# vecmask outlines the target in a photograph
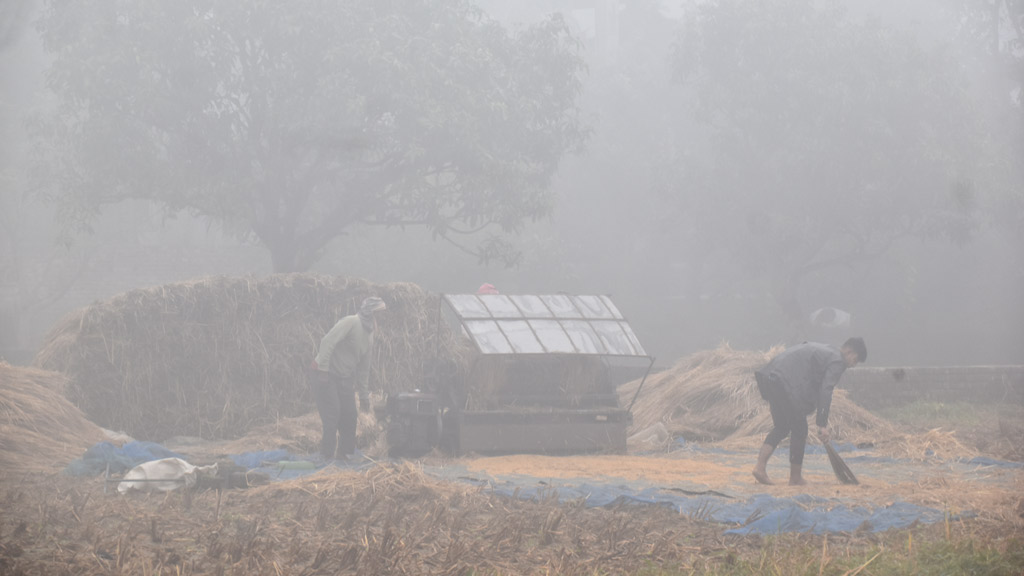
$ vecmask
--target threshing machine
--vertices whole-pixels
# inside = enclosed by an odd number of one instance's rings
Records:
[[[442,321],[453,328],[469,352],[465,360],[444,359],[434,369],[424,390],[396,395],[388,400],[388,441],[393,455],[420,455],[436,446],[452,454],[472,454],[625,452],[633,396],[625,407],[620,405],[618,386],[637,379],[645,379],[655,361],[645,352],[631,326],[607,295],[565,295],[443,294],[440,299]]]

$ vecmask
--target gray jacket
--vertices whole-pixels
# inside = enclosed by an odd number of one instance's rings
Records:
[[[816,410],[816,424],[823,427],[827,425],[833,392],[847,366],[839,348],[822,343],[806,342],[787,349],[775,357],[762,371],[780,380],[794,406],[804,414],[809,414]]]

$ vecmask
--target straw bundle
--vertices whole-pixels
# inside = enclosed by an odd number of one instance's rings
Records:
[[[683,358],[668,370],[649,376],[634,406],[632,432],[641,430],[661,422],[673,436],[698,441],[735,440],[763,436],[772,428],[772,422],[768,404],[759,394],[753,373],[781,351],[779,347],[765,352],[732,350],[726,343],[716,349],[699,352]],[[892,438],[895,434],[893,425],[851,402],[843,390],[836,390],[832,402],[829,423],[837,438],[853,442],[874,442],[881,438]],[[639,382],[625,384],[620,390],[620,400],[627,404],[635,392]]]
[[[838,439],[859,444],[875,444],[898,435],[898,428],[890,422],[875,415],[851,401],[845,390],[839,389],[834,391],[829,418],[829,427]],[[765,435],[772,429],[772,422],[768,403],[762,400],[762,404],[751,418],[743,424],[730,436],[736,438]],[[753,393],[757,394],[756,383]]]
[[[935,428],[922,433],[914,434],[894,434],[886,441],[880,443],[877,447],[879,451],[896,458],[918,461],[939,460],[954,460],[960,458],[970,458],[978,456],[978,452],[965,446],[956,439],[954,431]]]
[[[407,283],[376,285],[360,279],[292,274],[260,278],[216,277],[131,291],[72,313],[50,333],[34,364],[70,375],[67,396],[97,423],[107,428],[124,430],[137,439],[159,441],[179,434],[214,439],[236,439],[252,428],[309,412],[313,408],[306,377],[321,338],[341,316],[355,313],[363,298],[374,294],[384,299],[389,309],[381,316],[371,360],[371,390],[390,393],[421,387],[426,365],[455,345],[451,331],[437,324],[438,300],[418,287]]]
[[[59,393],[67,381],[63,374],[32,368],[15,367],[0,361],[0,470],[17,473],[52,471],[61,469],[84,452],[89,446],[104,439],[103,430],[91,422]]]
[[[663,423],[672,435],[690,440],[711,441],[725,439],[767,407],[757,390],[753,375],[754,370],[763,366],[780,350],[776,348],[766,352],[736,351],[723,342],[718,348],[693,354],[681,359],[670,369],[648,376],[633,408],[633,431],[643,430],[659,422]],[[620,403],[628,405],[641,382],[635,381],[620,387]]]

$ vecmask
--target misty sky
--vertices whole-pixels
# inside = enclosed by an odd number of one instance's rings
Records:
[[[216,181],[231,161],[246,178],[293,183],[308,166],[328,165],[331,171],[309,189],[329,199],[377,181],[357,175],[384,150],[401,150],[403,167],[432,150],[469,179],[444,191],[435,179],[416,208],[434,215],[433,195],[478,191],[463,205],[477,207],[497,194],[524,195],[501,209],[524,217],[504,230],[500,219],[458,248],[429,227],[388,225],[379,206],[310,255],[307,271],[416,283],[436,292],[470,292],[487,280],[506,292],[610,293],[660,363],[727,341],[737,348],[764,348],[807,338],[840,341],[849,335],[865,336],[875,365],[1024,363],[1024,117],[1019,96],[1024,74],[1019,2],[1005,2],[1005,23],[985,28],[983,2],[848,2],[835,4],[778,0],[751,7],[741,3],[574,2],[564,15],[583,66],[539,59],[543,48],[523,41],[522,29],[545,22],[556,2],[478,2],[510,32],[503,49],[532,55],[524,69],[510,68],[502,98],[479,74],[456,74],[470,58],[452,56],[470,40],[437,35],[437,49],[408,52],[422,61],[385,71],[384,64],[349,70],[348,87],[326,94],[313,78],[334,79],[318,56],[337,39],[305,30],[276,46],[279,66],[295,66],[295,79],[267,102],[288,102],[273,117],[294,144],[257,161],[245,156],[246,147],[217,144],[200,154],[196,143],[220,139],[212,127],[192,126],[207,78],[169,48],[152,47],[133,25],[147,17],[144,10],[119,19],[123,36],[89,38],[59,15],[77,9],[75,1],[51,14],[47,45],[33,23],[43,3],[6,3],[0,10],[1,143],[0,148],[0,312],[5,328],[0,348],[31,350],[60,317],[79,306],[131,289],[213,274],[269,274],[276,268],[265,236],[217,216],[223,205],[168,198],[174,190],[230,190]],[[138,138],[151,133],[114,115],[81,131],[95,139],[77,150],[46,121],[66,102],[85,101],[54,89],[56,79],[94,91],[91,119],[129,104],[167,133],[163,142],[193,142],[192,155],[150,154]],[[87,223],[92,233],[66,227],[67,205],[44,201],[51,190],[138,191],[147,183],[164,196],[102,205]],[[583,145],[569,146],[574,134],[523,130],[543,106],[563,120],[575,109]],[[468,254],[493,235],[509,242],[519,258],[512,268]],[[811,325],[810,314],[826,306],[850,313],[850,325],[834,329]],[[568,73],[580,82],[571,106],[555,97],[573,86],[551,80]],[[497,109],[521,113],[519,125],[504,125],[486,114]],[[456,138],[421,129],[430,110]],[[341,135],[363,121],[375,131],[367,140]],[[436,53],[450,64],[430,74],[424,62]],[[135,68],[127,51],[143,53],[153,69]],[[355,20],[345,34],[373,37]],[[407,12],[411,31],[429,15]],[[391,172],[387,191],[409,185]],[[507,162],[498,169],[480,169],[490,157]],[[181,37],[173,20],[165,21],[168,37]],[[118,87],[101,93],[90,77]],[[425,103],[442,84],[452,92]],[[312,219],[328,203],[306,208]],[[68,46],[61,59],[49,49]],[[298,13],[295,22],[316,22]]]

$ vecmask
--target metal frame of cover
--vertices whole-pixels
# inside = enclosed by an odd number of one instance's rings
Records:
[[[578,295],[556,294],[545,295],[463,294],[444,294],[442,298],[482,355],[563,354],[632,357],[649,359],[631,327],[611,299],[603,295]]]
[[[626,410],[631,411],[654,364],[654,358],[647,355],[628,322],[608,296],[600,295],[579,295],[557,294],[542,295],[466,294],[443,294],[441,300],[458,320],[466,334],[482,355],[584,355],[601,356],[609,363],[629,365],[635,360],[644,364],[639,384]]]

